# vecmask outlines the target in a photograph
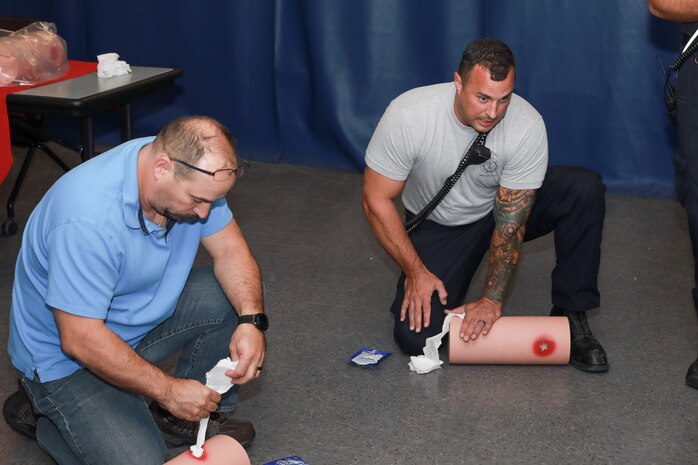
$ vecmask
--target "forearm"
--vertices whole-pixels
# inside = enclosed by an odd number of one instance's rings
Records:
[[[217,233],[202,239],[202,243],[213,259],[214,274],[224,293],[239,315],[260,313],[264,311],[261,275],[259,267],[236,221],[232,220],[227,226]]]
[[[393,200],[403,191],[406,182],[385,177],[367,167],[364,175],[363,208],[371,229],[379,242],[405,273],[404,292],[399,315],[401,321],[409,320],[409,329],[420,333],[422,327],[428,327],[431,319],[431,303],[433,296],[437,295],[442,305],[446,305],[448,295],[443,282],[426,268],[406,232],[402,220]]]
[[[698,21],[698,4],[693,0],[649,0],[648,4],[650,12],[655,16],[663,19],[684,22],[691,22]]]
[[[488,265],[487,278],[482,296],[495,302],[502,303],[509,284],[518,264],[520,248],[523,241],[524,227],[522,226],[517,229],[515,234],[511,234],[503,230],[498,224],[493,234],[488,257]]]
[[[381,201],[375,200],[371,201],[365,200],[363,205],[365,214],[372,231],[380,244],[384,249],[396,262],[406,274],[416,271],[425,267],[409,238],[405,230],[402,220],[394,203],[390,200],[385,200]]]
[[[170,397],[174,378],[164,372],[138,355],[135,351],[99,320],[77,317],[55,309],[54,313],[61,329],[61,342],[63,350],[76,359],[97,376],[114,385],[125,390],[146,396],[159,402]]]
[[[515,190],[500,188],[495,201],[494,210],[495,228],[493,232],[488,258],[488,268],[487,277],[483,293],[483,297],[501,304],[510,282],[518,264],[525,231],[525,224],[535,199],[535,190]]]
[[[263,295],[260,270],[256,261],[247,247],[234,251],[222,257],[214,259],[214,274],[224,292],[239,315],[260,313],[264,311]]]

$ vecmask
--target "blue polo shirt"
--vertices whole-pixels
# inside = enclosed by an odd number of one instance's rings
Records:
[[[134,349],[148,332],[172,315],[192,267],[201,238],[219,232],[233,219],[225,198],[214,202],[208,218],[200,221],[177,223],[168,231],[144,219],[145,232],[140,224],[137,176],[137,159],[139,150],[155,138],[149,137],[130,141],[84,163],[62,176],[47,193],[32,213],[26,226],[17,262],[13,289],[8,349],[13,365],[31,379],[37,371],[42,382],[64,378],[83,366],[62,350],[57,327],[52,312],[54,308],[77,315],[104,320],[106,325]]]

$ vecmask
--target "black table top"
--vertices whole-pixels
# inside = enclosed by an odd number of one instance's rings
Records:
[[[105,78],[99,78],[96,72],[75,78],[29,89],[9,94],[6,99],[8,111],[27,113],[58,114],[72,116],[86,116],[116,106],[126,104],[143,95],[156,91],[173,84],[175,80],[183,74],[182,70],[177,68],[166,68],[131,66],[132,72],[128,75]]]

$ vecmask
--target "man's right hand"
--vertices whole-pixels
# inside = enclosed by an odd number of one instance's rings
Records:
[[[195,380],[173,378],[169,395],[162,399],[155,399],[159,404],[175,416],[181,419],[192,421],[199,421],[203,418],[208,417],[211,413],[215,411],[221,399],[221,395],[215,391]]]
[[[404,297],[401,308],[400,317],[400,321],[405,321],[406,315],[409,319],[410,330],[415,331],[419,333],[423,327],[428,327],[430,323],[431,309],[431,301],[433,293],[437,291],[440,302],[446,306],[447,292],[442,281],[424,267],[422,267],[417,270],[406,274],[404,286]]]

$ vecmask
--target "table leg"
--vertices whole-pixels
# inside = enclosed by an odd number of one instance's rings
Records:
[[[131,111],[131,107],[129,103],[123,105],[121,113],[121,135],[122,143],[132,139],[132,128]]]
[[[81,131],[82,151],[81,155],[82,161],[86,161],[94,156],[94,145],[93,124],[91,116],[81,118]]]

